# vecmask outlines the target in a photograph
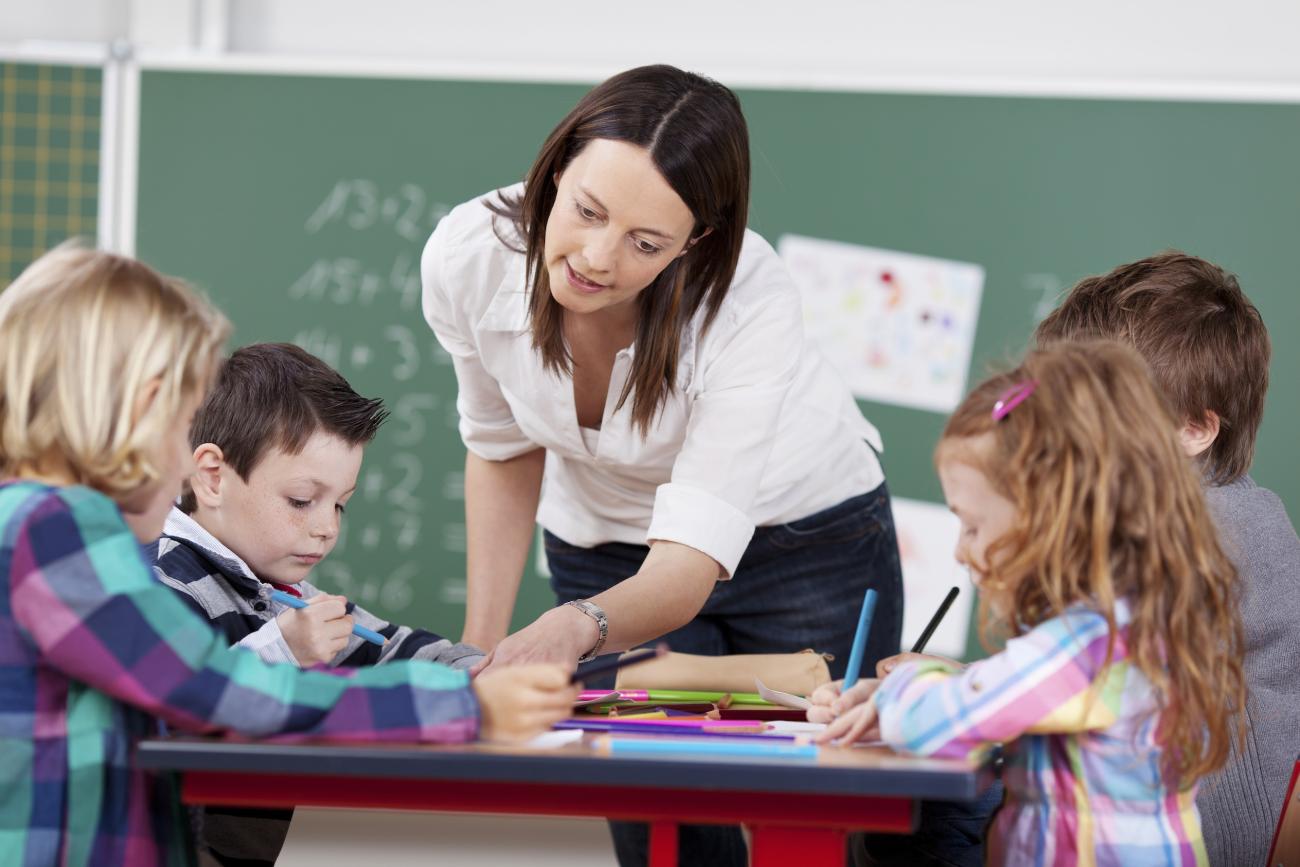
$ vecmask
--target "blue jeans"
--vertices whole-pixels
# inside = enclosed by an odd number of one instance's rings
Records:
[[[700,613],[689,623],[663,637],[674,651],[707,655],[794,652],[808,648],[835,655],[829,663],[834,679],[843,676],[865,590],[875,587],[879,596],[863,664],[864,674],[873,672],[877,660],[899,652],[903,604],[900,564],[888,489],[883,482],[877,489],[797,521],[757,529],[731,580],[717,584]],[[543,538],[558,603],[596,595],[637,572],[649,549],[645,546],[609,542],[589,549],[572,546],[547,531]],[[682,826],[679,832],[680,863],[744,867],[748,860],[740,829],[728,826]],[[642,823],[610,822],[616,853],[622,867],[645,865],[649,829]],[[613,683],[592,682],[587,686],[600,689]]]

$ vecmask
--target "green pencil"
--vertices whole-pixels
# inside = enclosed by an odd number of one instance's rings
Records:
[[[658,702],[717,702],[729,695],[733,703],[766,705],[770,704],[756,693],[674,690],[619,690],[622,700]]]

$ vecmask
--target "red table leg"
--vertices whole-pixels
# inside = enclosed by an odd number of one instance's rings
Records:
[[[845,860],[846,834],[843,829],[795,827],[775,825],[751,826],[752,838],[751,867],[788,867],[793,864],[802,867],[843,867]]]
[[[675,822],[667,821],[657,821],[650,824],[649,867],[677,867],[678,861],[678,826]]]

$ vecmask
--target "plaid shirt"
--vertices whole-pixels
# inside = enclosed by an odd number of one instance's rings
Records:
[[[97,864],[148,865],[189,863],[191,852],[173,777],[147,773],[131,765],[135,739],[157,733],[157,718],[187,731],[234,731],[251,736],[292,734],[355,741],[466,741],[477,734],[478,706],[464,673],[417,661],[333,673],[303,672],[286,665],[270,666],[251,653],[235,650],[155,578],[115,504],[103,494],[84,487],[59,488],[25,481],[0,484],[0,865]]]
[[[989,831],[988,864],[1116,866],[1208,864],[1193,787],[1183,788],[1161,768],[1163,752],[1157,740],[1159,712],[1151,684],[1127,658],[1128,606],[1116,605],[1118,633],[1110,665],[1105,664],[1109,626],[1098,612],[1079,606],[1009,641],[1004,651],[956,672],[941,662],[923,661],[900,664],[882,683],[877,694],[882,736],[892,746],[913,754],[953,757],[970,756],[998,742],[1006,743],[1006,800]]]

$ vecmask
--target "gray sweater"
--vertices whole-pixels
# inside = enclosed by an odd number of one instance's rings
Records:
[[[1226,768],[1203,780],[1197,799],[1212,867],[1264,866],[1294,763],[1300,755],[1300,542],[1279,498],[1246,476],[1225,486],[1206,488],[1207,501],[1219,529],[1222,544],[1238,568],[1242,582],[1241,609],[1246,639],[1244,667],[1249,695],[1246,713],[1246,746],[1243,753],[1234,749]]]

